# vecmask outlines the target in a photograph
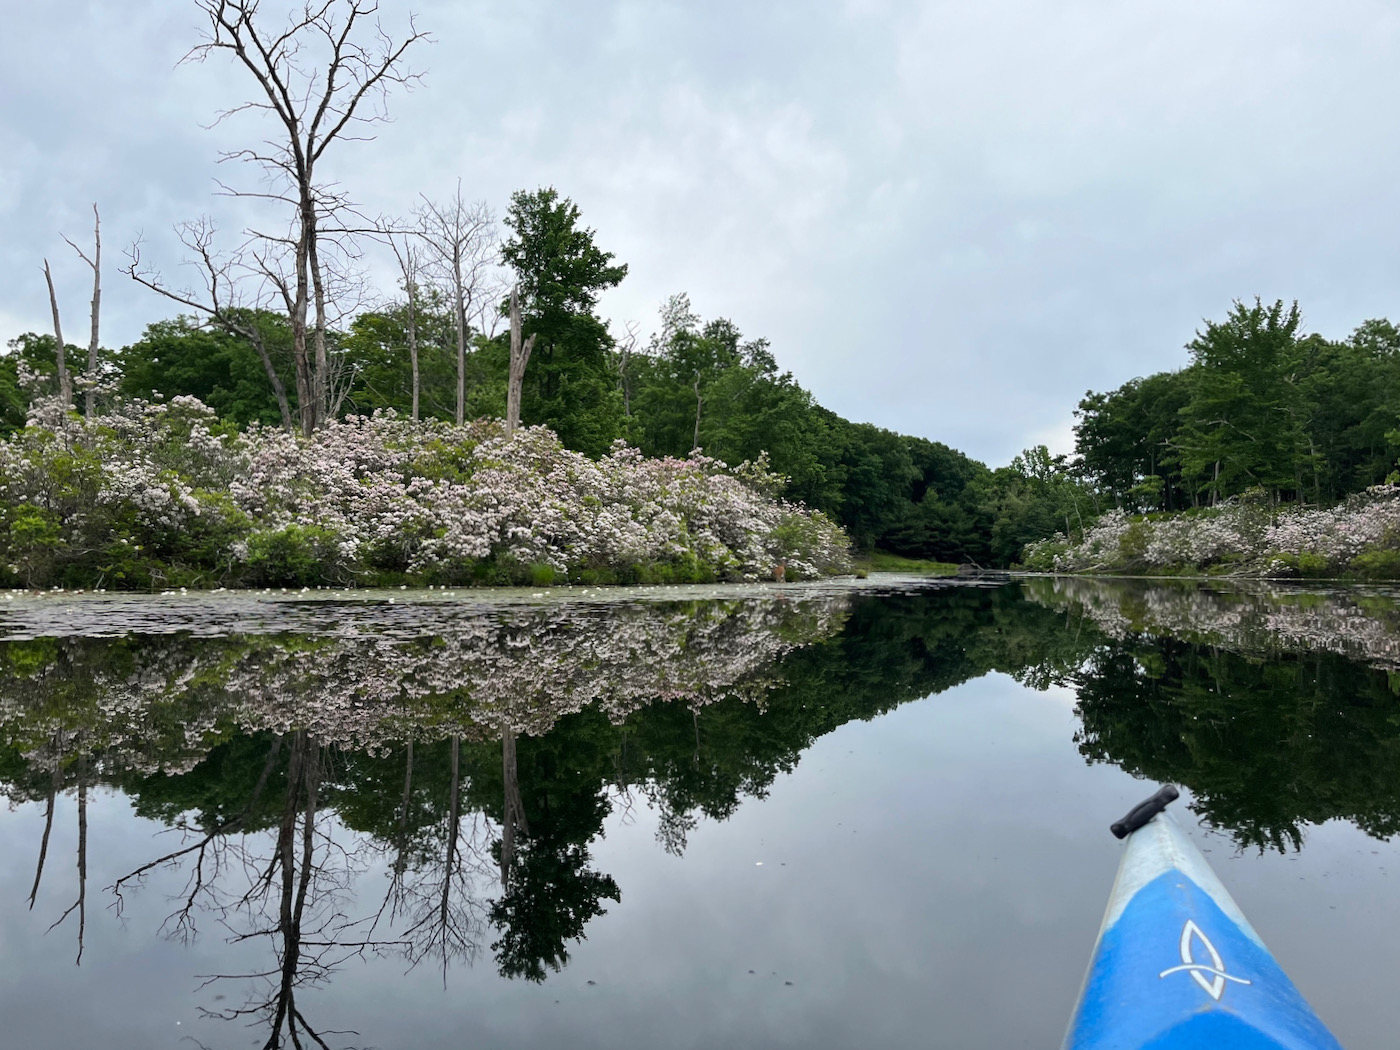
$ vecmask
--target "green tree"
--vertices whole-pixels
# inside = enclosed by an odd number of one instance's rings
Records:
[[[1304,359],[1298,335],[1302,318],[1296,302],[1287,308],[1281,300],[1266,307],[1257,299],[1252,307],[1237,301],[1225,322],[1210,322],[1188,346],[1192,359],[1189,400],[1181,412],[1183,426],[1177,440],[1183,471],[1197,493],[1206,494],[1212,502],[1259,486],[1275,495],[1301,491],[1305,469],[1311,469],[1306,398],[1301,384]]]
[[[192,395],[210,406],[223,418],[245,426],[254,421],[271,426],[281,425],[282,417],[260,356],[247,340],[221,329],[202,325],[195,317],[181,316],[148,325],[140,340],[116,352],[115,362],[120,374],[118,389],[120,396],[148,398]],[[288,395],[295,409],[295,384],[291,383],[291,330],[285,318],[269,312],[248,313],[242,320],[260,330],[277,368],[288,388]]]
[[[596,314],[597,296],[620,283],[628,269],[595,244],[595,231],[581,225],[579,207],[552,188],[513,193],[505,222],[513,235],[502,245],[502,258],[514,271],[520,286],[525,334],[537,337],[524,381],[522,405],[523,422],[550,426],[568,447],[596,456],[603,454],[621,431],[622,403],[610,355],[613,342],[603,321]]]
[[[402,301],[360,315],[353,321],[343,343],[345,354],[355,371],[355,382],[347,399],[347,408],[366,415],[377,409],[392,409],[404,416],[412,415],[412,376],[407,344],[407,303]],[[438,289],[419,289],[415,313],[420,365],[420,413],[423,418],[456,419],[456,338],[451,305]],[[495,343],[478,336],[467,356],[465,419],[504,415],[506,360]]]
[[[1119,505],[1132,509],[1177,510],[1188,501],[1174,448],[1181,425],[1181,411],[1190,397],[1190,371],[1160,373],[1136,379],[1109,393],[1088,392],[1076,410],[1076,453],[1083,471]]]

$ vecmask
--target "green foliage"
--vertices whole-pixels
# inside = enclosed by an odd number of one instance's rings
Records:
[[[343,406],[345,410],[366,415],[387,408],[403,416],[412,416],[412,373],[408,331],[408,308],[406,298],[378,310],[367,311],[356,317],[340,344],[356,377]],[[414,318],[420,375],[420,418],[455,419],[457,382],[456,337],[451,304],[440,290],[430,286],[417,288]],[[466,363],[464,419],[505,415],[508,347],[478,335],[469,344]]]
[[[1349,567],[1356,576],[1369,580],[1400,580],[1400,550],[1390,549],[1378,549],[1364,552],[1352,560]]]
[[[1112,393],[1088,393],[1077,408],[1076,449],[1084,473],[1120,506],[1128,510],[1172,510],[1227,499],[1258,488],[1270,503],[1291,500],[1327,504],[1386,481],[1400,447],[1400,333],[1388,320],[1367,320],[1344,342],[1301,333],[1298,306],[1237,303],[1223,322],[1209,322],[1188,346],[1193,362],[1185,369],[1133,380]]]
[[[202,324],[193,317],[183,316],[149,325],[139,341],[116,352],[116,365],[120,373],[118,391],[122,396],[154,399],[193,395],[215,410],[221,418],[243,425],[255,422],[274,426],[281,425],[281,413],[257,349],[246,339]],[[291,359],[292,336],[290,326],[283,316],[264,311],[247,313],[241,320],[259,329],[283,383],[294,414],[297,406]]]
[[[1108,394],[1088,392],[1076,410],[1076,452],[1085,473],[1132,510],[1173,510],[1190,504],[1190,497],[1180,473],[1175,444],[1180,428],[1180,414],[1190,397],[1189,372],[1172,372],[1136,379]]]
[[[893,572],[913,574],[942,576],[955,575],[958,569],[957,564],[903,557],[889,552],[877,549],[860,558],[857,563],[857,576],[861,572]]]
[[[1308,404],[1301,387],[1303,354],[1298,335],[1302,317],[1296,303],[1286,309],[1281,300],[1265,308],[1258,299],[1252,308],[1238,302],[1224,323],[1209,322],[1189,345],[1194,367],[1190,374],[1190,398],[1181,411],[1182,429],[1177,439],[1183,474],[1196,490],[1216,502],[1223,496],[1257,486],[1276,492],[1285,489],[1301,491],[1302,472],[1310,464],[1306,429]]]
[[[537,337],[522,388],[522,422],[550,426],[569,447],[596,457],[604,453],[621,431],[622,402],[609,354],[613,342],[604,323],[594,312],[599,294],[621,282],[628,269],[594,244],[594,231],[581,225],[578,206],[552,188],[514,193],[504,221],[513,234],[502,246],[502,258],[515,272],[521,291],[525,335]]]
[[[43,584],[52,578],[56,558],[65,545],[57,512],[28,503],[4,507],[2,514],[5,569],[4,575],[12,585],[31,587]]]
[[[249,583],[259,586],[299,587],[346,582],[346,571],[337,533],[319,526],[292,523],[279,529],[253,531],[247,538],[247,555],[244,561]]]

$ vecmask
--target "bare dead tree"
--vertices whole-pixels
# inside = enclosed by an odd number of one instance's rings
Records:
[[[465,422],[466,381],[466,349],[471,333],[469,318],[499,293],[492,272],[498,261],[496,222],[494,214],[485,202],[467,203],[463,198],[459,180],[454,197],[444,204],[438,204],[424,197],[418,213],[421,224],[421,235],[431,254],[433,270],[448,288],[453,310],[457,349],[456,423],[460,425]]]
[[[80,750],[77,765],[77,796],[78,834],[77,857],[78,887],[76,900],[50,925],[49,931],[59,926],[76,910],[78,914],[78,927],[76,963],[80,966],[84,948],[86,917],[86,897],[88,818],[88,757],[85,751]]]
[[[522,342],[522,318],[517,285],[512,288],[510,296],[510,356],[508,382],[506,425],[507,438],[511,437],[519,424],[524,373],[535,342],[536,335],[532,333],[528,339]]]
[[[631,418],[630,404],[632,391],[632,377],[630,371],[631,360],[636,351],[640,332],[640,323],[634,320],[626,323],[624,337],[618,341],[618,347],[616,361],[619,374],[619,385],[623,396],[624,418]]]
[[[99,332],[101,289],[101,251],[100,218],[98,207],[94,202],[94,250],[91,258],[75,243],[65,235],[64,239],[93,271],[93,291],[90,309],[90,336],[86,374],[84,378],[84,415],[91,420],[95,415],[96,384],[98,376]]]
[[[264,192],[225,189],[232,195],[277,201],[292,208],[289,312],[301,428],[307,435],[332,414],[331,368],[327,343],[327,290],[321,239],[326,215],[348,206],[343,196],[318,181],[318,166],[333,142],[367,139],[364,128],[387,119],[384,104],[390,87],[410,87],[421,77],[403,66],[407,49],[428,36],[411,20],[405,37],[395,40],[377,19],[378,5],[372,0],[308,0],[278,29],[263,24],[260,0],[196,0],[208,21],[204,40],[187,54],[184,61],[200,62],[217,53],[226,53],[254,79],[257,89],[252,99],[219,114],[216,123],[234,114],[251,111],[271,118],[278,127],[278,139],[225,154],[223,159],[251,162],[261,167],[271,180]],[[315,311],[308,331],[308,312]]]
[[[697,404],[692,445],[692,449],[699,449],[699,437],[703,399],[700,373],[697,369],[694,376],[693,388],[695,392]]]
[[[72,407],[72,392],[71,377],[66,365],[64,340],[62,334],[59,308],[54,285],[48,261],[45,258],[43,268],[47,283],[55,335],[56,366],[58,377],[61,402],[65,411]]]
[[[172,288],[165,283],[159,273],[143,265],[139,240],[129,248],[123,272],[140,284],[174,302],[205,316],[210,323],[228,333],[247,340],[257,351],[278,404],[283,427],[289,431],[293,428],[293,419],[285,385],[277,371],[263,333],[252,315],[267,304],[259,295],[246,300],[242,295],[240,278],[250,273],[266,278],[269,274],[263,261],[257,258],[250,264],[237,255],[231,258],[216,254],[213,247],[215,229],[209,221],[204,219],[181,224],[176,229],[181,241],[194,256],[203,284],[202,290]],[[287,305],[286,285],[275,285],[283,297],[283,306]]]
[[[504,790],[501,856],[501,886],[509,891],[516,851],[516,833],[530,835],[520,786],[517,756],[516,735],[508,726],[503,732],[502,749]]]

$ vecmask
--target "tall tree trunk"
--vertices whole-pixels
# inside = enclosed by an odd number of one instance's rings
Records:
[[[413,280],[407,282],[407,330],[412,378],[412,402],[411,415],[414,422],[420,419],[420,377],[419,354],[416,327],[416,287]]]
[[[96,382],[98,366],[101,283],[100,279],[101,260],[100,215],[97,206],[94,202],[94,255],[90,258],[73,242],[65,238],[79,256],[93,270],[93,292],[90,308],[90,335],[84,393],[84,416],[90,420],[95,414]]]
[[[694,389],[697,401],[693,438],[692,445],[692,450],[699,448],[699,437],[701,417],[701,411],[703,402],[699,372],[695,374]]]
[[[314,426],[318,427],[329,419],[331,408],[327,339],[326,303],[323,272],[320,267],[316,234],[313,227],[308,253],[313,287],[315,314],[313,342],[314,348],[314,376],[315,418]]]
[[[278,374],[260,332],[253,328],[247,328],[244,333],[257,351],[278,403],[283,429],[289,432],[293,430],[293,419],[284,383]]]
[[[454,246],[453,263],[454,293],[454,306],[457,352],[457,380],[455,421],[460,427],[465,421],[466,311],[464,299],[465,295],[462,271],[462,256],[460,243]]]
[[[506,426],[507,438],[512,437],[520,421],[523,378],[536,338],[535,333],[522,342],[523,326],[517,286],[512,288],[510,299],[510,356],[508,380]]]
[[[62,336],[60,314],[50,268],[47,259],[44,259],[44,271],[49,293],[56,344],[55,351],[60,397],[65,410],[72,407],[72,393],[71,378],[66,365],[65,354],[65,344]]]
[[[304,435],[309,436],[316,428],[315,403],[315,386],[308,351],[307,317],[309,296],[309,251],[314,221],[313,205],[306,195],[307,189],[303,188],[300,221],[300,232],[295,252],[295,281],[291,315],[294,361],[301,428]]]

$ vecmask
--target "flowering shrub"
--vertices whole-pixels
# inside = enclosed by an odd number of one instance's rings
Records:
[[[179,397],[167,403],[130,402],[92,422],[35,407],[28,427],[0,445],[0,514],[6,527],[0,541],[0,582],[33,587],[51,584],[148,588],[185,584],[317,585],[355,583],[541,583],[566,578],[591,582],[690,582],[771,579],[779,565],[788,579],[814,578],[848,568],[848,543],[841,529],[823,515],[766,494],[780,483],[762,460],[733,469],[708,457],[648,459],[620,442],[598,462],[566,449],[545,427],[521,429],[508,441],[500,421],[480,420],[465,426],[405,420],[389,413],[330,422],[309,439],[256,425],[239,434],[195,398]]]
[[[1062,572],[1155,572],[1207,571],[1256,576],[1359,576],[1369,578],[1400,578],[1400,489],[1380,485],[1329,509],[1287,509],[1275,512],[1259,504],[1239,503],[1168,517],[1131,517],[1118,510],[1108,512],[1074,545],[1063,534],[1027,546],[1022,560],[1029,569]]]

